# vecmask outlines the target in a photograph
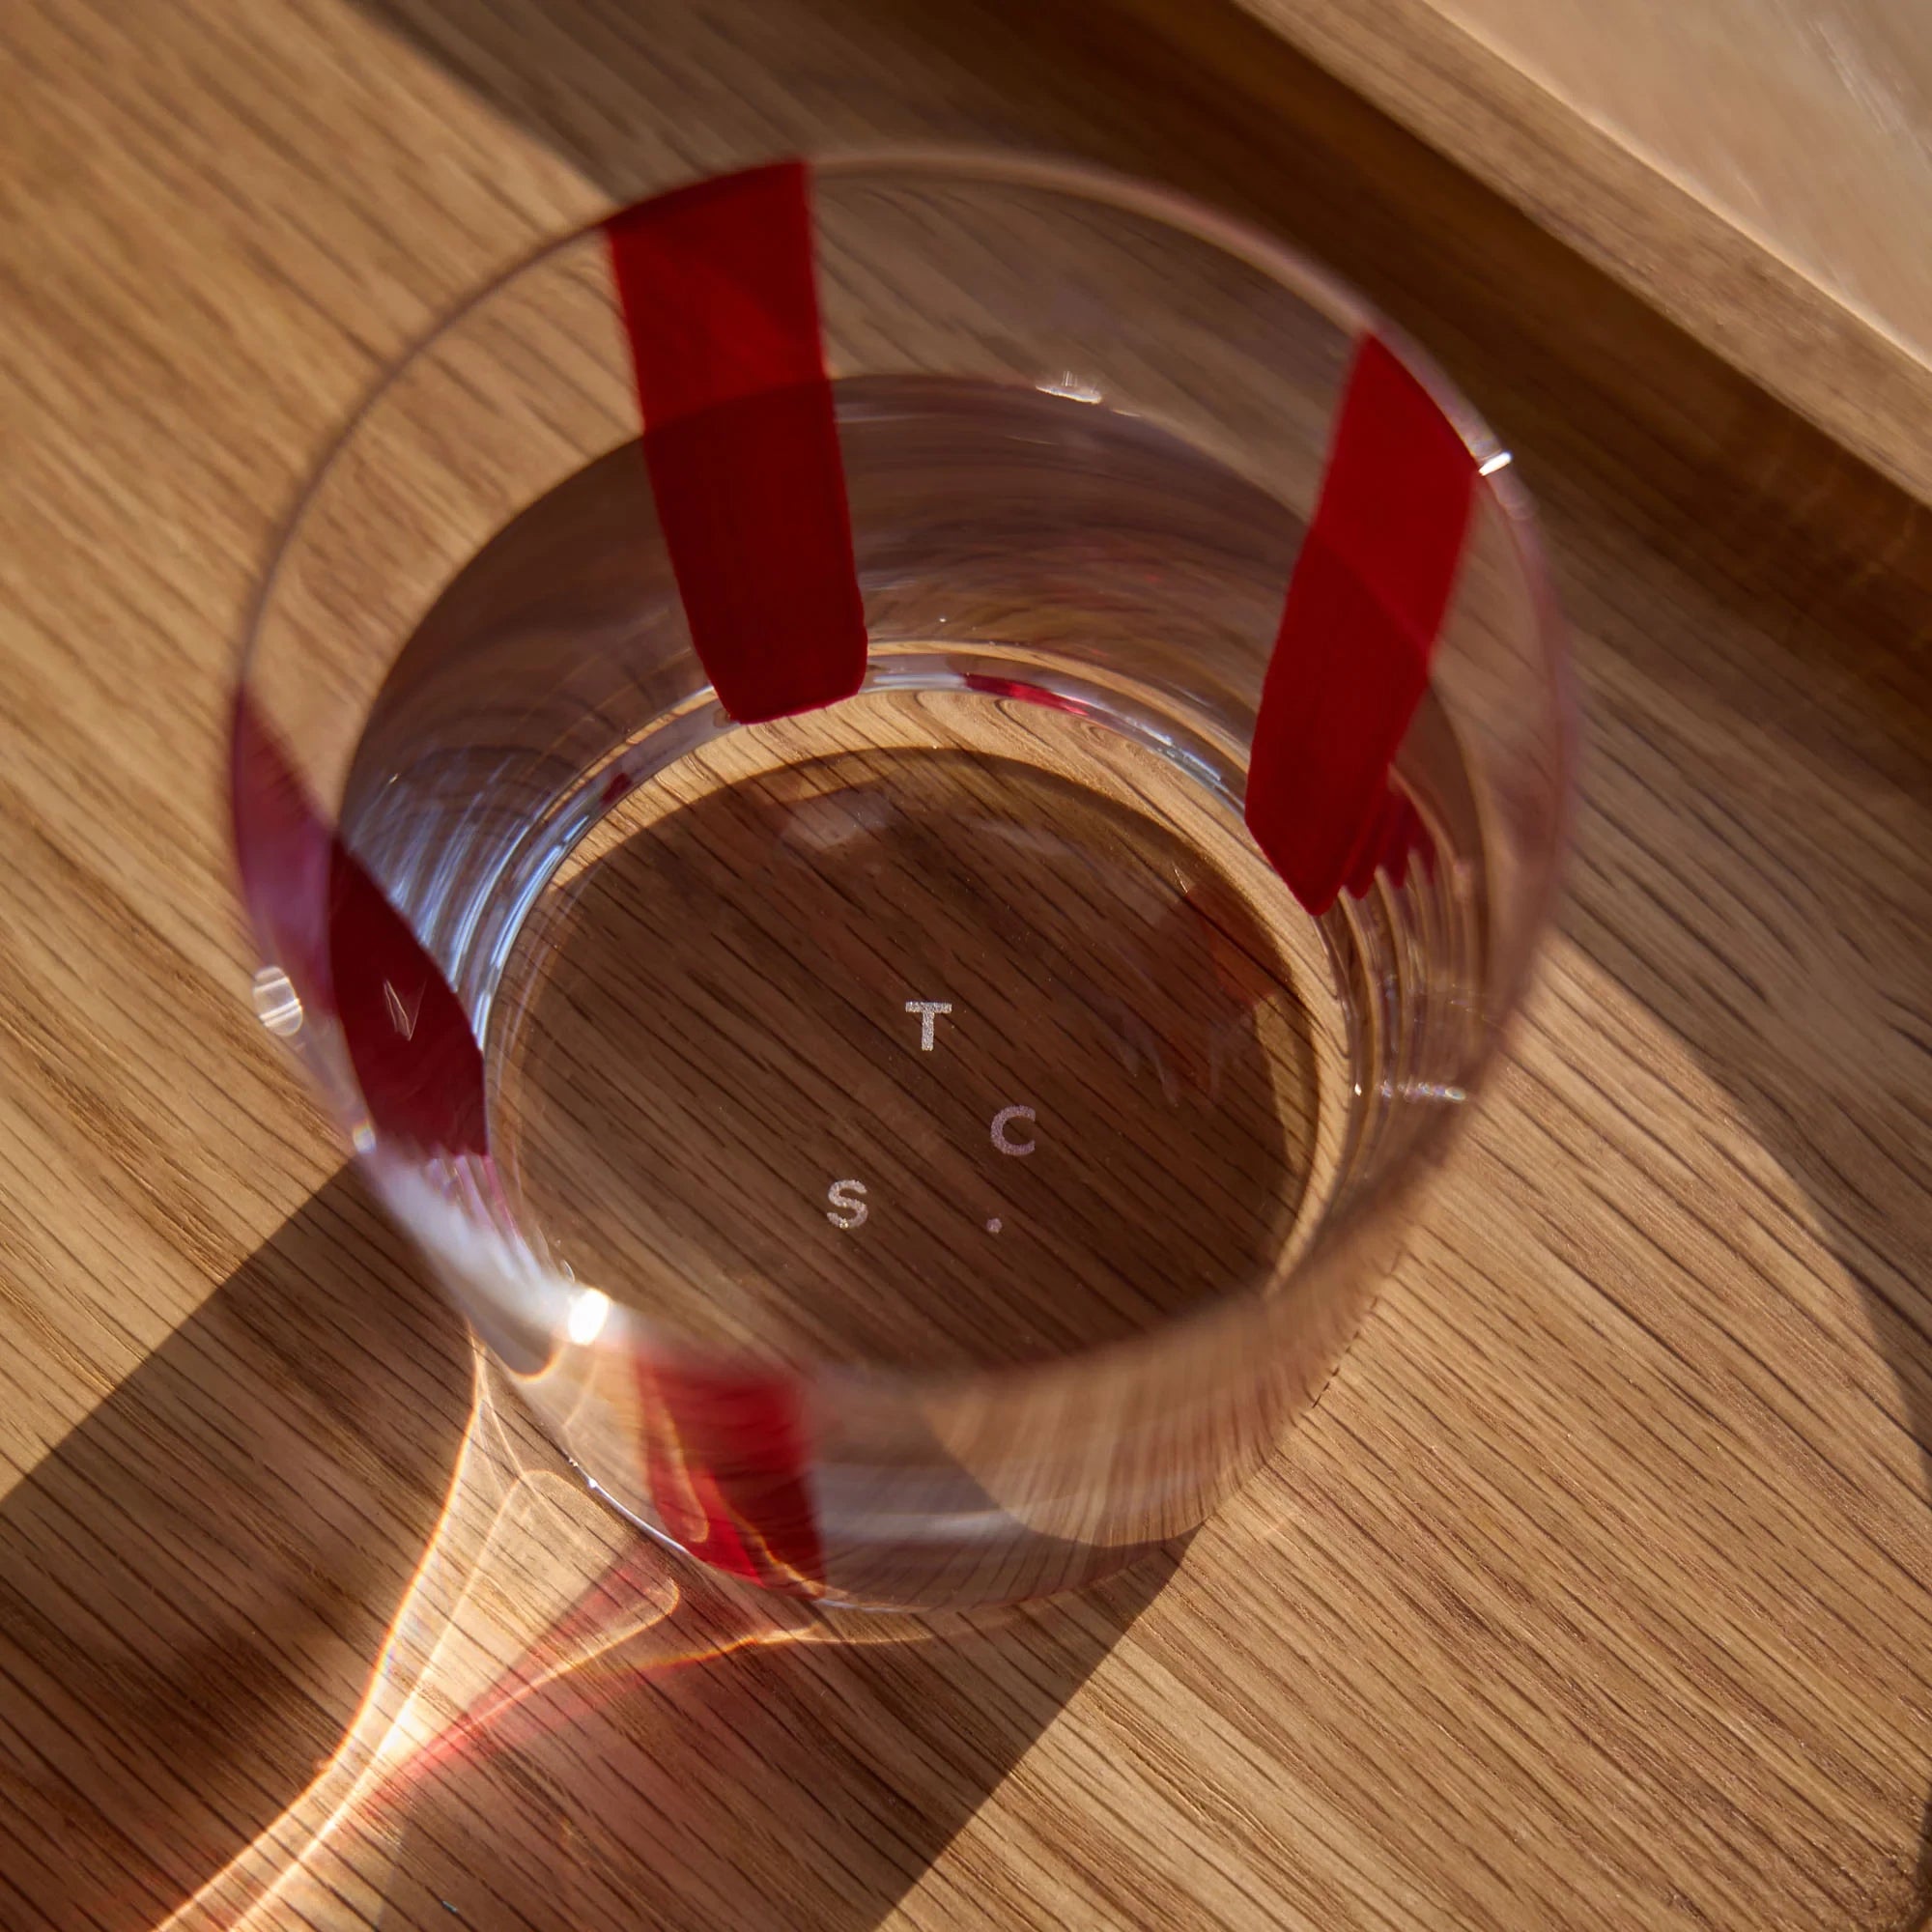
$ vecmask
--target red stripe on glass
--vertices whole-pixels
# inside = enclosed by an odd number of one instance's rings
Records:
[[[795,1594],[816,1594],[825,1580],[820,1537],[809,1481],[810,1447],[800,1383],[784,1376],[740,1377],[674,1368],[645,1360],[639,1363],[646,1481],[665,1531],[696,1557],[766,1587]]]
[[[642,410],[644,454],[659,517],[697,654],[726,712],[741,722],[756,722],[830,704],[856,692],[866,672],[867,638],[831,390],[822,360],[807,168],[794,160],[702,182],[634,206],[610,218],[606,233]]]
[[[1291,579],[1257,719],[1245,808],[1250,832],[1305,909],[1326,912],[1341,889],[1374,873],[1390,765],[1427,685],[1429,664],[1456,577],[1473,496],[1476,461],[1433,397],[1379,338],[1370,335],[1358,349],[1340,409],[1320,500]]]
[[[233,814],[244,899],[254,910],[263,938],[310,1015],[331,1015],[339,1024],[371,1126],[382,1140],[440,1153],[482,1153],[488,1150],[482,1058],[463,1008],[435,962],[364,867],[309,800],[283,746],[244,696],[237,699],[232,743]]]

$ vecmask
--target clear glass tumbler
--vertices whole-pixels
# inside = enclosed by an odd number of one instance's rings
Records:
[[[609,1502],[693,1555],[776,1589],[859,1605],[962,1606],[1076,1586],[1197,1524],[1253,1467],[1332,1371],[1518,999],[1551,895],[1569,793],[1573,735],[1559,626],[1506,454],[1436,373],[1333,280],[1263,236],[1162,191],[1080,169],[1001,156],[917,154],[778,164],[676,189],[545,249],[449,317],[370,397],[303,495],[259,597],[234,710],[234,816],[242,889],[262,944],[257,1011],[299,1051],[379,1189],[553,1435]]]

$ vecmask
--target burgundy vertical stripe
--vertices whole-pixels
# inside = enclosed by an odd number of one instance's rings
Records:
[[[824,1583],[823,1557],[809,1474],[812,1457],[799,1382],[784,1375],[738,1376],[673,1368],[642,1359],[639,1363],[646,1480],[665,1530],[694,1555],[736,1576],[782,1592],[810,1595]]]
[[[243,691],[236,698],[231,730],[231,817],[242,895],[272,961],[288,976],[306,1012],[335,1015],[336,1006],[327,941],[331,839],[327,826],[308,799],[282,746]]]
[[[807,171],[802,162],[785,162],[696,184],[622,211],[606,227],[642,411],[644,454],[660,519],[696,652],[726,711],[740,722],[756,722],[828,704],[854,693],[865,675],[867,641],[833,403],[821,351]]]
[[[431,1151],[482,1154],[487,1151],[487,1116],[481,1053],[461,1003],[410,926],[338,836],[332,840],[329,945],[337,1010],[371,1123],[381,1139]]]
[[[1246,797],[1246,819],[1257,841],[1304,908],[1325,912],[1343,886],[1374,875],[1390,765],[1427,684],[1429,664],[1460,561],[1473,494],[1476,461],[1434,399],[1379,338],[1370,335],[1359,346],[1340,410],[1321,497],[1292,577],[1257,718]]]
[[[371,1124],[381,1138],[425,1151],[482,1153],[487,1146],[482,1059],[467,1016],[439,968],[366,870],[309,800],[283,746],[244,696],[236,700],[232,756],[233,815],[244,895],[311,1020],[329,1015],[338,1021]]]

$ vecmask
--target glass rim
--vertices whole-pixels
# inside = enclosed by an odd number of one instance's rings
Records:
[[[1559,707],[1566,724],[1565,767],[1574,763],[1574,704],[1569,685],[1566,639],[1533,504],[1513,474],[1513,458],[1490,425],[1428,353],[1343,278],[1288,242],[1182,191],[1096,163],[1027,151],[967,145],[907,143],[836,149],[820,154],[775,156],[673,182],[537,242],[446,305],[382,369],[321,443],[270,540],[241,627],[237,683],[244,682],[293,541],[336,464],[399,380],[463,321],[525,275],[600,233],[616,213],[685,186],[789,159],[803,160],[813,179],[874,174],[961,179],[1045,191],[1145,216],[1209,243],[1286,286],[1357,338],[1372,331],[1383,339],[1422,385],[1477,462],[1477,486],[1487,491],[1499,512],[1531,593],[1543,650],[1560,683]]]

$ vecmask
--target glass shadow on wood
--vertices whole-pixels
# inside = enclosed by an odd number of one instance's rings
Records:
[[[677,1583],[668,1614],[581,1667],[548,1677],[413,1768],[382,1804],[396,1837],[384,1893],[395,1923],[504,1925],[526,1932],[620,1932],[643,1924],[754,1932],[838,1932],[875,1924],[960,1831],[1173,1572],[1176,1553],[1162,1553],[1078,1597],[930,1625],[854,1614],[832,1625],[756,1601],[742,1587],[641,1545],[632,1562]],[[1094,1911],[1123,1922],[1133,1908],[1095,1875]]]
[[[699,1570],[633,1533],[596,1503],[518,1414],[477,1400],[474,1350],[461,1323],[424,1281],[351,1171],[327,1184],[0,1501],[0,1923],[53,1932],[217,1932],[457,1922],[575,1932],[655,1923],[860,1927],[873,1923],[973,1813],[1172,1572],[1162,1555],[1090,1596],[945,1629],[864,1620],[840,1628]],[[483,1415],[520,1445],[508,1491],[464,1493]],[[510,1600],[548,1617],[504,1671],[478,1663],[502,1650]],[[357,1776],[348,1741],[373,1738],[380,1779]],[[586,1548],[617,1555],[592,1572],[573,1563]]]
[[[389,1623],[435,1527],[469,1409],[473,1356],[460,1321],[419,1278],[405,1249],[355,1178],[345,1173],[321,1189],[0,1500],[0,1920],[10,1926],[140,1932],[159,1922],[284,1810],[332,1751],[360,1701]]]

